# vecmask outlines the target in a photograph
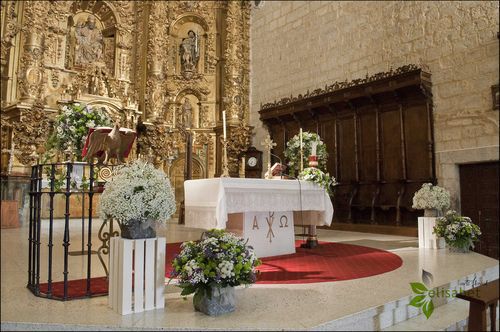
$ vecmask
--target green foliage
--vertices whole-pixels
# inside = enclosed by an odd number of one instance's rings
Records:
[[[75,102],[62,106],[60,113],[55,119],[54,130],[48,139],[45,146],[47,151],[56,150],[62,152],[66,150],[70,145],[78,160],[81,160],[81,155],[85,139],[90,129],[99,126],[109,126],[111,122],[104,112],[95,110],[90,106],[80,103]]]
[[[190,241],[182,243],[181,252],[172,262],[173,269],[170,280],[174,278],[178,278],[179,282],[178,286],[182,288],[181,296],[185,296],[194,293],[199,295],[204,293],[210,296],[213,289],[230,286],[247,285],[254,283],[256,280],[256,272],[255,268],[261,263],[254,253],[253,248],[246,245],[246,241],[241,238],[224,230],[213,229],[204,233],[203,239],[197,242]]]
[[[319,169],[314,167],[310,167],[304,169],[299,175],[299,179],[309,181],[316,183],[327,191],[329,195],[333,195],[332,186],[336,184],[336,178],[330,177],[329,173],[325,173]]]
[[[317,149],[316,154],[318,158],[318,168],[326,172],[326,167],[328,158],[328,154],[326,150],[326,145],[322,142],[320,137],[316,133],[304,132],[302,134],[303,151],[302,158],[304,167],[307,167],[308,163],[308,157],[311,155],[313,142],[317,142]],[[287,146],[285,150],[284,154],[288,161],[288,165],[291,176],[296,176],[300,171],[300,136],[297,134],[287,142]]]
[[[469,217],[461,216],[455,211],[451,210],[446,213],[444,217],[441,217],[436,220],[436,225],[434,226],[433,233],[440,237],[443,237],[448,245],[465,250],[467,250],[471,247],[474,248],[473,241],[478,241],[481,234],[479,226],[473,223]]]

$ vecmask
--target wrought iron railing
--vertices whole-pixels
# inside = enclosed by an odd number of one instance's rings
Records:
[[[109,219],[103,220],[98,232],[98,237],[101,243],[97,251],[92,251],[92,230],[94,223],[93,214],[94,210],[93,199],[95,194],[102,192],[103,185],[111,175],[116,165],[101,165],[73,162],[39,164],[32,166],[31,173],[29,208],[29,219],[28,288],[36,296],[60,300],[68,300],[76,298],[96,296],[91,290],[92,268],[92,255],[96,253],[104,269],[107,278],[108,273],[107,262],[104,256],[109,254],[109,242],[111,237],[119,235],[119,231],[112,228],[115,220]],[[70,239],[70,197],[81,194],[82,200],[81,210],[82,230],[82,247],[81,254],[86,254],[86,293],[77,297],[70,296],[68,292],[69,273]],[[62,242],[63,250],[63,295],[57,295],[53,293],[54,276],[53,269],[54,255],[53,248],[55,244],[54,233],[54,205],[56,194],[64,197],[64,229]],[[46,262],[42,262],[41,254],[42,242],[41,238],[42,230],[42,211],[47,205],[42,199],[43,195],[48,196],[48,238],[47,242],[48,250]],[[40,286],[41,274],[41,267],[43,263],[47,263],[47,281],[42,290]],[[75,166],[81,167],[83,176],[78,179],[79,175],[74,172]],[[84,228],[87,223],[86,246],[88,250],[83,251],[85,239]],[[87,217],[85,213],[85,197],[88,197]]]

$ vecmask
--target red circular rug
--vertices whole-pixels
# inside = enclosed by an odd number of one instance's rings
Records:
[[[318,247],[311,249],[300,248],[301,241],[297,240],[296,245],[296,253],[287,255],[262,258],[262,264],[257,268],[260,272],[257,279],[257,284],[295,284],[340,281],[367,277],[384,273],[397,269],[402,265],[402,258],[390,252],[378,249],[362,246],[331,242],[320,242]],[[166,278],[170,277],[172,269],[171,262],[180,251],[180,243],[168,243],[166,251]]]

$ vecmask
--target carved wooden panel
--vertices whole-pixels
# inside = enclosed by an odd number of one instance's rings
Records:
[[[339,118],[338,121],[339,122],[338,127],[339,128],[338,137],[339,154],[341,157],[339,161],[339,167],[340,165],[339,173],[337,177],[339,181],[344,182],[348,182],[357,180],[355,172],[356,168],[355,161],[355,139],[354,141],[355,126],[354,117],[350,116],[352,117]],[[329,144],[325,142],[327,145]]]
[[[359,155],[360,171],[360,181],[377,181],[377,138],[376,115],[375,111],[368,110],[365,112],[360,114],[359,119],[359,137],[358,139],[361,147]]]
[[[329,157],[326,170],[337,179],[338,184],[335,188],[333,202],[335,210],[334,222],[371,223],[375,224],[415,226],[414,220],[422,212],[411,209],[413,193],[425,182],[435,182],[432,123],[432,98],[430,80],[430,75],[413,66],[408,66],[389,73],[381,73],[357,82],[344,83],[335,83],[321,91],[315,91],[304,96],[285,98],[280,101],[264,105],[260,112],[261,118],[268,127],[273,139],[278,143],[273,152],[283,159],[287,141],[300,130],[317,132],[326,144]]]
[[[381,147],[383,164],[382,162],[382,177],[386,180],[395,180],[403,178],[402,169],[402,164],[401,147],[400,136],[401,138],[399,116],[398,111],[388,111],[386,112],[382,112],[381,117]]]

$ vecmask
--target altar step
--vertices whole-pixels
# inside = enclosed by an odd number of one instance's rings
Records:
[[[468,331],[468,324],[469,302],[463,300],[457,299],[435,309],[431,317],[428,319],[422,314],[403,322],[394,325],[382,330],[383,331],[453,331]],[[496,324],[496,331],[498,331],[499,323],[497,319]],[[497,305],[497,309],[496,318],[499,314],[499,308]],[[488,324],[488,331],[490,331],[490,324]],[[489,320],[489,311],[487,314]]]
[[[420,307],[419,309],[408,305],[413,297],[410,287],[408,287],[408,295],[399,299],[322,324],[311,329],[317,331],[335,331],[339,330],[350,331],[431,331],[435,330],[454,331],[467,331],[468,315],[469,302],[454,298],[434,298],[433,302],[435,309],[431,316],[427,320]],[[434,288],[443,289],[454,289],[467,280],[474,280],[475,276],[478,280],[494,280],[499,278],[498,265],[482,271],[477,272],[461,278],[439,286]],[[466,290],[472,288],[472,284],[463,288]],[[498,331],[498,323],[497,322],[496,327]],[[497,307],[497,317],[499,317]]]

